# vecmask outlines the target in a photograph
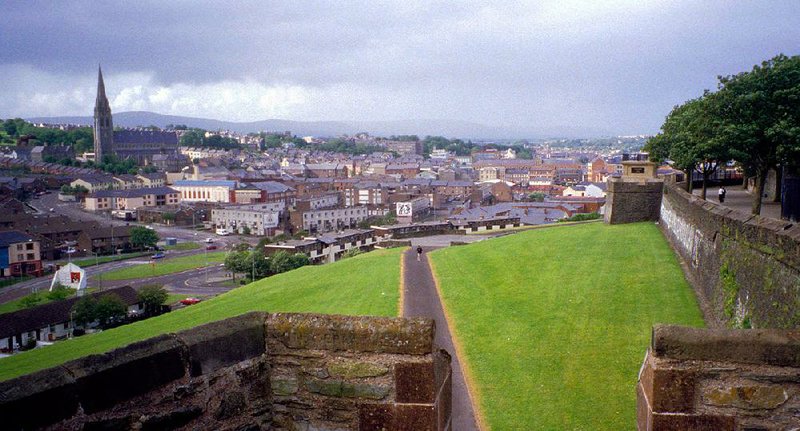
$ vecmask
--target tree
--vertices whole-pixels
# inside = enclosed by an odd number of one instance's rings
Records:
[[[116,294],[107,294],[98,299],[96,304],[94,314],[101,327],[105,328],[111,324],[118,321],[127,315],[127,306],[123,300]]]
[[[84,327],[97,319],[95,312],[97,301],[93,296],[85,296],[75,303],[71,311],[72,318],[77,325]]]
[[[734,157],[744,169],[745,174],[754,178],[752,214],[760,214],[765,180],[770,169],[777,169],[779,165],[798,166],[800,158],[800,56],[788,57],[784,55],[778,55],[747,72],[719,78],[719,90],[716,95],[719,99],[722,140],[730,145]]]
[[[254,250],[248,254],[248,261],[250,265],[251,273],[255,272],[254,273],[255,278],[262,278],[267,276],[272,275],[272,271],[270,259],[267,258],[262,251],[258,250]]]
[[[259,241],[256,247],[256,249],[260,250],[264,249],[266,245],[273,243],[273,239],[269,237],[262,237]]]
[[[54,301],[63,300],[73,295],[74,291],[73,290],[58,283],[52,288],[52,290],[47,293],[47,299]]]
[[[245,226],[242,227],[242,234],[246,235],[250,235],[251,233],[251,229],[250,227],[245,225]]]
[[[342,255],[342,259],[345,259],[357,256],[364,253],[361,249],[357,248],[352,248],[348,250]]]
[[[241,243],[234,245],[233,250],[238,252],[242,252],[250,250],[251,247],[249,243],[243,242],[239,242]]]
[[[533,202],[543,202],[546,196],[544,193],[540,192],[534,192],[530,194],[529,193],[528,199]]]
[[[645,147],[650,152],[652,159],[658,161],[668,159],[673,160],[675,166],[687,173],[687,191],[691,191],[693,171],[699,172],[702,177],[702,198],[705,199],[709,178],[718,168],[728,162],[731,157],[729,145],[720,136],[720,124],[717,100],[714,94],[707,92],[700,98],[691,100],[673,109],[667,117],[662,127],[662,132],[648,141]]]
[[[234,280],[236,273],[244,273],[250,270],[250,262],[248,258],[249,253],[245,251],[235,251],[228,254],[224,262],[225,268],[232,272]]]
[[[145,314],[148,316],[153,316],[159,314],[162,306],[166,301],[168,297],[168,293],[162,286],[152,285],[147,285],[138,290],[138,300],[143,305]]]
[[[158,234],[153,230],[138,226],[130,229],[130,242],[133,247],[143,249],[147,247],[154,247],[159,239]]]
[[[23,308],[31,308],[36,306],[40,304],[44,299],[42,295],[38,293],[33,293],[24,297],[20,301],[20,306]]]
[[[299,253],[292,255],[284,251],[281,251],[274,254],[271,259],[271,271],[276,274],[282,273],[288,271],[307,265],[309,261],[307,256],[301,253]]]
[[[162,218],[166,223],[168,226],[172,220],[173,222],[176,218],[176,214],[173,212],[165,212],[162,214]]]

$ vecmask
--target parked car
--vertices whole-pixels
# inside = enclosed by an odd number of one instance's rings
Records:
[[[165,257],[165,253],[161,252],[157,252],[151,256],[151,259],[160,259]]]
[[[217,246],[212,244],[213,245],[210,245],[206,246],[206,250],[216,250],[218,247]]]
[[[186,305],[192,305],[201,302],[201,299],[194,297],[188,297],[180,301],[181,304]]]
[[[209,238],[211,237],[205,239],[206,244],[207,243],[212,243],[214,242],[213,238]]]

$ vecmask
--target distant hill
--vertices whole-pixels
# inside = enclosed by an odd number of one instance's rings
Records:
[[[457,120],[413,120],[368,122],[327,121],[309,122],[273,119],[251,122],[235,122],[201,118],[166,115],[143,111],[115,113],[113,118],[115,126],[133,127],[154,125],[162,128],[169,124],[183,124],[208,130],[228,130],[244,133],[264,131],[277,132],[291,131],[294,135],[328,137],[365,132],[377,136],[413,134],[423,137],[427,135],[466,139],[528,139],[554,137],[575,138],[613,136],[609,131],[575,127],[562,127],[537,130],[521,128],[504,128]],[[66,116],[62,117],[31,117],[26,119],[33,122],[81,124],[90,126],[94,120],[89,116]]]

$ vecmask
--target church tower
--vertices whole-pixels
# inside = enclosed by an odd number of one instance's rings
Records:
[[[98,82],[96,102],[94,113],[94,142],[95,160],[101,163],[104,156],[114,154],[113,147],[113,126],[111,110],[105,91],[102,70],[98,67]]]

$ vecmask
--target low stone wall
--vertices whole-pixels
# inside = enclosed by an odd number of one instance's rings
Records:
[[[271,314],[255,312],[173,334],[162,335],[100,355],[94,355],[16,379],[0,383],[0,414],[3,429],[102,430],[152,430],[175,429],[251,430],[450,430],[451,371],[449,354],[433,349],[434,324],[430,319],[379,318],[299,314]]]
[[[762,431],[800,429],[800,330],[735,330],[723,329],[711,330],[673,326],[656,326],[653,331],[652,345],[646,356],[637,385],[637,426],[640,431],[683,430],[714,431],[739,430]]]
[[[687,193],[677,185],[666,185],[661,206],[661,228],[675,250],[684,259],[687,278],[693,286],[703,306],[707,324],[714,326],[800,328],[800,225],[756,216],[726,208]]]
[[[664,183],[660,180],[636,181],[617,179],[612,179],[607,182],[608,187],[604,215],[605,222],[612,224],[618,224],[658,220]]]

